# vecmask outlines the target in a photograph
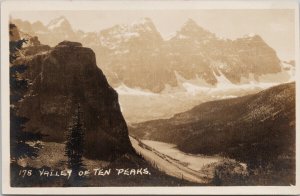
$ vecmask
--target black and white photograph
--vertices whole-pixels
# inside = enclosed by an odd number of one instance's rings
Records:
[[[294,1],[238,2],[178,1],[127,1],[93,1],[58,1],[54,3],[37,1],[3,1],[1,5],[1,120],[2,142],[2,184],[4,193],[23,194],[45,194],[64,193],[68,194],[97,193],[165,193],[169,191],[176,193],[231,193],[289,193],[293,194],[300,193],[296,172],[297,143],[296,130],[296,101],[297,75],[299,63],[299,25],[298,4]]]

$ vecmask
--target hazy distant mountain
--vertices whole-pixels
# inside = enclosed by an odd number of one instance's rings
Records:
[[[261,75],[269,73],[276,73],[281,71],[280,62],[275,51],[266,44],[260,36],[256,35],[249,36],[235,40],[225,40],[217,38],[216,36],[197,25],[194,21],[190,19],[185,24],[168,42],[171,59],[173,59],[173,66],[176,67],[176,71],[182,76],[187,79],[195,78],[197,75],[202,78],[207,82],[211,84],[215,84],[221,81],[217,81],[220,76],[232,83],[240,83],[242,78],[249,78],[250,73],[257,78]]]
[[[42,43],[53,46],[64,40],[78,41],[91,48],[95,51],[98,64],[106,75],[110,84],[114,87],[125,85],[132,88],[138,88],[150,90],[154,92],[160,92],[167,86],[178,86],[178,75],[186,79],[200,79],[207,85],[213,86],[225,82],[237,84],[242,82],[259,81],[262,75],[278,73],[282,71],[281,63],[274,50],[266,44],[262,38],[258,35],[251,35],[234,40],[226,40],[218,38],[212,33],[202,28],[194,21],[190,19],[168,40],[163,39],[150,18],[143,18],[130,25],[116,25],[110,28],[97,32],[92,32],[74,31],[66,18],[60,17],[53,20],[46,26],[38,22],[31,24],[28,22],[17,19],[13,21],[22,31],[39,37]]]

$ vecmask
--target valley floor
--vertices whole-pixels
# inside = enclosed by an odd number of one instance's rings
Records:
[[[148,145],[137,140],[132,137],[130,137],[131,142],[133,146],[137,152],[138,153],[154,166],[160,170],[171,176],[173,176],[180,179],[185,179],[192,182],[201,183],[207,183],[208,179],[208,176],[202,173],[193,170],[186,166],[181,162],[156,150]]]
[[[139,154],[146,160],[158,169],[169,175],[177,178],[186,180],[192,182],[209,184],[213,183],[213,179],[215,174],[216,166],[219,165],[224,164],[224,162],[228,163],[234,166],[234,170],[241,170],[237,172],[231,171],[235,175],[240,175],[242,176],[246,175],[247,171],[246,165],[242,163],[238,163],[233,160],[228,159],[218,156],[211,156],[197,155],[187,154],[177,149],[175,145],[162,142],[153,141],[149,140],[140,140],[134,137],[130,137],[131,142],[137,153]]]

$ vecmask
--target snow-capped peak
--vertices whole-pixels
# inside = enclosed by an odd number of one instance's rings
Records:
[[[197,33],[201,32],[199,33],[203,32],[208,33],[208,31],[203,28],[196,23],[193,19],[189,18],[183,25],[180,31],[183,32],[199,32]]]
[[[131,24],[132,26],[139,25],[143,25],[152,24],[153,23],[151,19],[147,17],[143,18],[141,18],[135,21]]]
[[[197,24],[194,20],[189,18],[183,25],[180,30],[176,32],[176,36],[173,38],[181,39],[192,38],[203,39],[214,38],[215,36],[214,34],[206,30]]]
[[[47,26],[48,29],[52,30],[56,28],[61,26],[61,25],[65,23],[69,24],[69,23],[65,17],[63,16],[59,16],[61,17],[56,18],[53,20],[51,20]]]
[[[257,34],[253,33],[248,33],[250,34],[247,34],[243,37],[253,37]]]
[[[194,27],[192,26],[197,26],[198,28],[198,25],[193,19],[189,18],[188,19],[184,24],[183,26],[186,27],[184,26]]]
[[[101,45],[106,47],[112,50],[117,48],[133,39],[137,38],[141,38],[145,40],[152,39],[162,40],[162,39],[159,33],[156,29],[155,26],[149,18],[142,18],[128,25],[122,24],[124,25],[116,25],[108,29],[104,30],[100,32],[99,37]]]
[[[263,41],[263,40],[260,35],[254,33],[250,33],[245,35],[241,38],[240,39],[244,40],[253,41],[257,41],[258,42]],[[238,38],[237,40],[239,40]]]
[[[246,34],[242,37],[248,39],[246,38],[251,39],[252,39],[256,37],[257,36],[259,36],[257,34],[253,33],[248,33],[250,34]]]
[[[129,28],[133,31],[156,31],[156,28],[154,24],[151,19],[146,17],[147,18],[141,18],[135,21],[129,25]]]

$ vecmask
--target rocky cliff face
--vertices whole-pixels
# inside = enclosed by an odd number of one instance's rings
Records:
[[[45,140],[61,142],[65,141],[65,132],[70,124],[72,116],[78,103],[82,106],[83,117],[86,129],[85,138],[85,156],[98,159],[107,159],[112,158],[118,154],[122,154],[132,152],[132,148],[128,136],[127,126],[120,110],[117,93],[111,88],[102,72],[97,66],[94,52],[89,48],[83,47],[80,43],[64,41],[52,48],[41,53],[37,53],[31,49],[31,53],[27,55],[27,61],[28,69],[24,76],[30,80],[32,84],[26,97],[22,102],[20,108],[20,114],[29,118],[30,120],[26,125],[26,130],[39,131],[48,135]],[[28,47],[24,47],[24,52],[28,51]],[[42,46],[29,46],[33,48]]]
[[[167,40],[163,39],[150,18],[145,18],[130,25],[117,25],[107,29],[97,32],[91,32],[87,33],[80,31],[74,31],[66,18],[60,17],[50,22],[46,27],[38,23],[31,24],[25,21],[13,20],[20,28],[23,31],[39,37],[41,42],[53,46],[66,39],[74,41],[78,41],[91,48],[95,51],[97,60],[101,68],[107,77],[109,82],[113,87],[117,87],[123,84],[133,88],[140,88],[150,90],[154,92],[160,92],[167,86],[178,86],[178,75],[187,80],[196,79],[201,79],[208,85],[215,86],[225,81],[231,83],[238,84],[244,82],[254,81],[259,82],[259,77],[265,74],[279,73],[281,70],[281,63],[273,49],[267,45],[261,37],[257,35],[253,35],[234,40],[228,40],[220,39],[212,33],[202,28],[194,21],[190,19],[176,32],[174,36]]]

